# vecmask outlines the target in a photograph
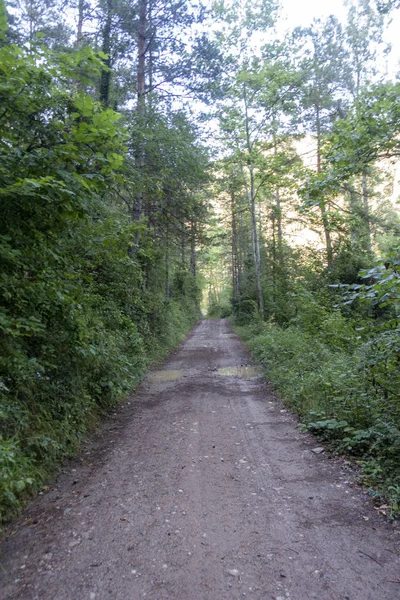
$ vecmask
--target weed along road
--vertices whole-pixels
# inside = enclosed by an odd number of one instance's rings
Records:
[[[248,366],[250,359],[239,339],[233,334],[224,320],[203,320],[162,366],[149,373],[135,395],[104,423],[101,431],[88,441],[80,456],[67,465],[57,481],[25,511],[22,521],[9,527],[1,545],[1,600],[151,600],[249,599],[260,600],[394,600],[400,597],[400,529],[385,521],[372,506],[365,493],[351,482],[351,471],[346,461],[312,452],[318,444],[311,436],[298,433],[295,419],[272,394],[257,368]]]

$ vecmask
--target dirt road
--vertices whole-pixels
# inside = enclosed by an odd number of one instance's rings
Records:
[[[241,342],[230,331],[225,321],[202,321],[164,365],[148,375],[135,396],[106,422],[101,433],[88,443],[81,456],[72,462],[47,494],[37,499],[25,514],[25,519],[1,545],[0,592],[1,599],[46,600],[237,600],[245,598],[256,600],[394,600],[400,597],[400,530],[378,516],[363,492],[351,483],[351,471],[344,461],[311,452],[318,445],[311,436],[303,436],[295,429],[295,420],[273,396],[265,382],[251,368],[225,369],[250,363]]]

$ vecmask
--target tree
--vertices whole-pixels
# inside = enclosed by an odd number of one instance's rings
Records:
[[[0,471],[0,503],[10,512],[27,490],[39,487],[43,477],[63,455],[73,452],[87,427],[96,421],[101,410],[112,406],[133,387],[151,356],[156,358],[181,339],[199,315],[199,290],[196,251],[205,215],[205,197],[201,190],[207,181],[208,158],[185,114],[151,98],[139,124],[137,103],[133,107],[125,100],[138,95],[138,85],[129,85],[120,94],[121,64],[127,57],[126,48],[134,48],[133,63],[139,59],[135,40],[126,20],[128,5],[112,0],[99,8],[98,43],[85,27],[85,6],[79,2],[77,35],[68,39],[68,48],[57,43],[57,50],[48,50],[40,40],[41,18],[32,19],[32,40],[20,48],[14,44],[0,3],[0,209],[1,216],[0,257],[2,275],[0,283]],[[136,197],[143,192],[142,220],[132,219]],[[141,232],[135,255],[127,253],[139,228]],[[143,147],[146,161],[138,166],[136,158]],[[146,102],[150,94],[147,69],[145,75]]]
[[[348,87],[356,106],[363,86],[376,77],[377,73],[376,65],[377,60],[388,53],[389,47],[383,43],[383,35],[385,20],[384,16],[375,10],[370,0],[358,0],[358,2],[352,2],[348,4],[347,26],[345,30],[347,46],[349,50],[349,67]],[[366,168],[361,175],[361,193],[359,194],[355,188],[354,182],[349,182],[350,202],[350,208],[353,213],[355,224],[353,228],[353,238],[361,240],[361,249],[365,252],[370,254],[372,250],[371,228],[368,177],[371,173],[370,168]],[[357,201],[360,195],[361,202]]]
[[[345,107],[343,103],[343,93],[347,72],[346,54],[342,29],[336,18],[331,16],[324,22],[316,19],[308,30],[295,30],[295,39],[306,43],[305,51],[306,55],[301,64],[304,78],[302,104],[304,108],[304,117],[309,129],[316,138],[316,170],[319,174],[322,169],[322,147],[324,135],[330,130],[332,122],[344,113]],[[314,198],[315,206],[319,207],[325,240],[327,265],[333,268],[333,253],[332,228],[329,207],[324,196]]]
[[[19,18],[19,34],[22,40],[32,42],[39,36],[42,41],[46,46],[54,49],[67,47],[71,38],[72,30],[65,23],[62,16],[63,12],[63,8],[61,0],[15,0],[15,8]]]
[[[329,142],[324,153],[326,168],[310,187],[310,192],[318,194],[317,189],[323,187],[334,192],[341,192],[343,183],[353,176],[362,173],[365,168],[377,161],[384,159],[395,159],[400,154],[399,141],[397,136],[400,126],[400,118],[399,105],[400,87],[398,83],[378,84],[362,94],[357,103],[349,113],[346,119],[342,119],[337,122],[329,138]]]

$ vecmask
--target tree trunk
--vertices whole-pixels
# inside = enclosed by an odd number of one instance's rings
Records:
[[[154,63],[153,42],[155,33],[154,28],[152,9],[153,7],[153,0],[148,0],[148,20],[149,28],[148,35],[149,41],[147,41],[148,63],[148,89],[149,93],[148,104],[148,109],[152,114],[153,106],[153,99],[152,95],[153,87]]]
[[[103,61],[106,68],[101,71],[100,84],[99,95],[100,101],[105,108],[109,107],[109,102],[111,78],[111,41],[112,19],[112,0],[107,0],[106,5],[106,17],[102,33],[102,52],[108,56]]]
[[[325,201],[321,196],[320,201],[320,208],[325,239],[328,268],[333,268],[333,261],[332,242],[330,232],[329,216],[327,211]],[[321,129],[320,116],[319,105],[316,108],[317,142],[317,173],[321,173]]]
[[[275,206],[276,210],[275,212],[277,228],[277,258],[279,266],[281,270],[283,266],[283,243],[282,220],[282,214],[281,205],[280,188],[278,183],[275,188]],[[278,152],[276,139],[274,134],[274,154],[276,158]]]
[[[371,229],[370,216],[369,204],[368,195],[368,187],[367,174],[365,169],[362,174],[362,189],[363,211],[363,217],[365,228],[365,238],[363,246],[364,246],[366,251],[370,254],[372,253]]]
[[[239,273],[238,239],[237,234],[237,225],[236,210],[235,195],[232,189],[230,194],[231,198],[231,222],[232,244],[232,275],[233,297],[234,305],[236,306],[240,305]]]
[[[84,11],[84,0],[79,0],[78,5],[78,19],[77,28],[76,47],[79,48],[82,46],[83,37],[83,33]]]
[[[251,224],[253,248],[253,257],[256,277],[258,300],[259,310],[261,318],[264,318],[264,304],[261,280],[261,264],[260,253],[259,238],[257,228],[256,207],[255,198],[254,172],[252,167],[249,168],[250,178]]]
[[[196,277],[197,264],[196,243],[196,223],[195,219],[192,219],[191,222],[191,232],[190,230],[191,236],[190,240],[191,242],[191,246],[190,265],[189,269],[193,276]]]
[[[277,255],[276,232],[275,234],[276,226],[276,222],[275,213],[276,212],[272,211],[272,220],[271,218],[272,224],[272,279],[273,301],[275,305],[276,299],[277,278],[276,273]]]
[[[139,0],[138,45],[137,85],[137,104],[136,109],[138,122],[140,127],[144,128],[145,104],[145,90],[146,68],[146,45],[147,23],[147,0]],[[143,205],[143,192],[139,192],[135,198],[133,213],[133,220],[138,223],[142,217]],[[145,158],[144,143],[142,139],[139,144],[136,160],[136,165],[139,171],[143,171],[145,164]],[[140,230],[136,230],[134,238],[134,246],[135,252],[137,252],[140,236]]]
[[[185,226],[183,223],[181,231],[182,235],[181,240],[181,266],[182,270],[184,270],[186,266],[186,256],[185,249],[186,235]]]
[[[256,197],[254,175],[254,170],[251,164],[248,168],[250,179],[250,191],[247,185],[246,186],[250,207],[251,215],[251,225],[252,237],[253,259],[257,286],[258,306],[261,318],[264,318],[264,302],[261,281],[261,266],[260,253],[259,238],[257,228],[256,207],[255,203]],[[249,125],[246,87],[244,83],[243,87],[245,112],[245,122],[246,140],[248,155],[251,160],[252,148]]]
[[[352,248],[356,248],[358,240],[359,227],[358,229],[356,218],[359,214],[359,203],[357,199],[357,193],[352,183],[348,183],[350,184],[346,184],[345,188],[349,195],[349,205],[350,211],[353,216],[350,229],[351,240],[351,244]]]

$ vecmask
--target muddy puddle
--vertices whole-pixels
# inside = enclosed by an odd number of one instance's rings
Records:
[[[243,379],[249,379],[262,376],[263,372],[262,367],[252,366],[235,366],[231,367],[222,368],[218,369],[217,374],[224,376],[234,376],[239,377]]]
[[[185,348],[183,349],[188,350],[194,350],[206,348],[214,348],[214,345],[212,344],[186,344]]]
[[[180,378],[183,376],[183,372],[179,370],[161,370],[152,372],[147,375],[147,380],[151,383],[162,383],[175,380]]]

